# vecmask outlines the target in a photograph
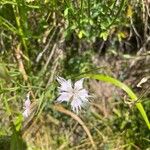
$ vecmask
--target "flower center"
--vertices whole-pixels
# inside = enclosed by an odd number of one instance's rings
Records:
[[[72,101],[74,97],[78,94],[78,90],[74,89],[73,88],[70,92],[72,96],[71,95],[70,101]]]

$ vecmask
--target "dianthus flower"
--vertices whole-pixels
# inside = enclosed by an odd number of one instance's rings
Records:
[[[31,103],[29,95],[29,94],[28,92],[26,99],[24,103],[24,107],[22,108],[24,108],[23,117],[26,118],[30,115]]]
[[[74,112],[78,113],[85,104],[89,101],[88,98],[90,97],[87,90],[83,88],[83,83],[84,79],[83,78],[75,82],[74,86],[69,78],[69,80],[65,80],[64,78],[60,77],[58,77],[57,80],[60,84],[59,91],[59,97],[57,99],[58,102],[62,102],[64,101],[69,102],[71,103],[71,107]]]

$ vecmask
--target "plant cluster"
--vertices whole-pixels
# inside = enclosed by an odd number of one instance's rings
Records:
[[[145,0],[141,1],[135,0],[131,1],[125,0],[106,0],[102,1],[94,0],[42,0],[1,0],[0,3],[0,115],[0,150],[19,150],[30,149],[34,150],[42,149],[46,150],[53,149],[117,149],[148,149],[150,144],[148,132],[150,128],[149,115],[149,86],[147,86],[141,97],[123,82],[128,75],[123,72],[120,76],[116,76],[117,73],[112,73],[113,61],[111,63],[112,57],[118,63],[121,56],[122,61],[131,62],[130,67],[135,66],[135,71],[137,76],[141,68],[145,78],[137,85],[142,88],[144,84],[149,82],[149,43],[150,37],[149,16],[149,1]],[[105,117],[105,107],[101,108],[101,103],[96,103],[96,96],[90,85],[90,81],[101,82],[108,83],[124,91],[123,96],[112,94],[112,99],[110,109],[110,115]],[[103,61],[110,62],[112,67],[97,65]],[[125,70],[129,70],[130,66],[124,65]],[[140,60],[143,66],[138,68]],[[84,78],[86,82],[85,87],[83,87]],[[132,82],[127,84],[132,86]],[[63,76],[64,78],[57,76]],[[73,85],[72,81],[75,81]]]

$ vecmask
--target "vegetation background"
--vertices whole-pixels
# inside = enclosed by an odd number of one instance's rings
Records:
[[[130,150],[134,149],[141,150],[150,150],[150,134],[148,126],[141,115],[136,107],[137,102],[141,102],[148,118],[150,118],[150,48],[150,0],[73,0],[1,0],[0,3],[0,150],[21,150],[25,149],[32,150],[82,150],[86,149],[109,150]],[[79,76],[89,74],[103,74],[107,76],[115,78],[132,88],[138,98],[135,102],[131,102],[129,96],[120,89],[111,84],[92,79],[86,79],[85,86],[93,96],[93,98],[88,106],[81,111],[79,115],[73,113],[67,103],[56,104],[58,82],[56,82],[56,76],[61,76],[67,79],[70,78],[75,81],[81,77]],[[24,120],[22,116],[24,102],[28,92],[30,92],[30,98],[32,102],[32,112],[29,118]]]

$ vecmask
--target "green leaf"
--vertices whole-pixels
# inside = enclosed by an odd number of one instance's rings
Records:
[[[110,83],[120,88],[126,92],[131,99],[132,101],[136,101],[138,99],[136,95],[128,86],[116,79],[109,76],[104,75],[100,74],[85,74],[87,75],[83,75],[82,77],[91,78],[91,79],[95,79]],[[141,114],[148,128],[150,129],[150,123],[146,113],[141,103],[136,103],[136,106]]]
[[[104,41],[106,41],[108,37],[108,35],[109,35],[107,31],[103,32],[101,32],[100,35],[101,39],[102,37]]]
[[[14,123],[16,131],[20,131],[22,127],[23,117],[21,113],[20,115],[19,115],[15,118]]]
[[[15,130],[15,127],[13,127],[13,133],[11,137],[10,148],[10,150],[26,150],[27,149],[27,145],[26,144],[23,140],[21,136],[21,133]]]
[[[64,17],[67,17],[68,15],[69,8],[66,8],[64,11]]]

